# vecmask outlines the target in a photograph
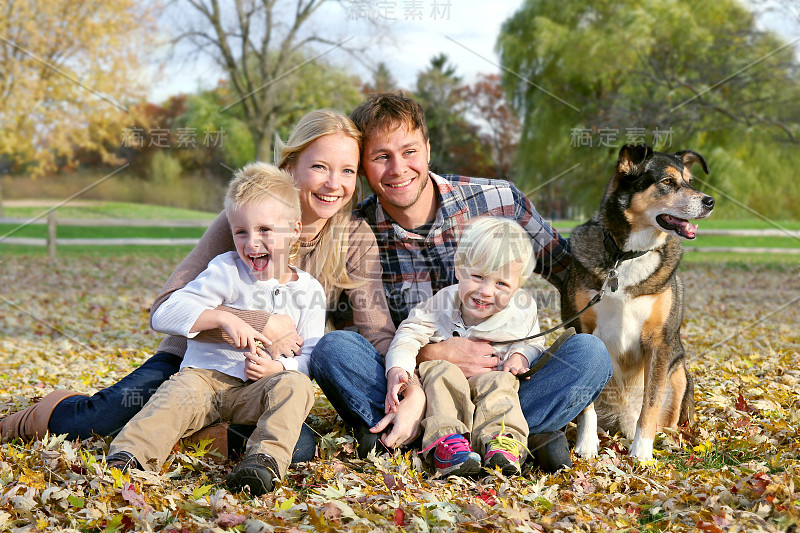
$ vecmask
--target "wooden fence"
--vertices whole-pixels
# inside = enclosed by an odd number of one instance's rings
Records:
[[[35,225],[48,225],[48,238],[22,238],[10,236],[0,238],[0,244],[13,244],[29,246],[47,246],[51,257],[56,256],[58,246],[126,246],[133,245],[156,246],[195,245],[199,238],[57,238],[57,226],[83,226],[92,227],[115,226],[138,227],[186,227],[207,228],[212,220],[161,220],[139,219],[57,219],[52,211],[46,219],[0,218],[0,224],[16,224],[20,226]],[[800,254],[800,231],[794,230],[767,229],[757,230],[719,230],[707,229],[702,231],[702,235],[736,236],[741,237],[784,237],[798,239],[798,246],[792,248],[756,247],[683,247],[686,252],[706,252],[792,254]],[[556,229],[562,234],[571,232],[572,228],[560,227]]]
[[[135,227],[186,227],[207,228],[213,220],[174,220],[128,219],[59,219],[51,212],[46,219],[40,219],[0,218],[0,224],[16,224],[20,226],[35,225],[48,225],[48,238],[24,238],[8,236],[0,239],[0,244],[13,244],[29,246],[47,246],[51,257],[56,257],[57,246],[128,246],[132,245],[155,246],[169,246],[182,245],[193,246],[198,242],[199,238],[57,238],[57,226],[107,227],[112,226]]]

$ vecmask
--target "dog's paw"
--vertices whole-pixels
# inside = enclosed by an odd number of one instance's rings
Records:
[[[635,458],[641,462],[653,461],[653,439],[648,439],[640,437],[637,431],[637,434],[632,443],[629,450],[628,455]]]
[[[597,457],[599,450],[599,446],[600,442],[596,432],[586,435],[580,435],[574,449],[575,454],[585,459],[589,459]]]

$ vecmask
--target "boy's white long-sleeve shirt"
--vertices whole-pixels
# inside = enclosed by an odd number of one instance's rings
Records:
[[[295,357],[278,359],[287,370],[297,370],[308,375],[311,352],[324,332],[326,313],[326,297],[321,284],[309,274],[292,266],[299,279],[282,285],[275,279],[263,281],[257,280],[235,252],[227,252],[214,258],[205,270],[183,288],[174,292],[153,314],[152,325],[155,330],[163,333],[183,336],[189,339],[181,368],[190,367],[217,370],[226,374],[247,381],[244,372],[246,350],[237,349],[226,343],[209,343],[192,340],[199,332],[189,332],[202,312],[223,305],[242,310],[264,310],[268,312],[289,315],[295,323],[297,332],[304,341],[301,354]]]
[[[386,373],[395,366],[400,367],[412,374],[416,367],[416,358],[421,348],[431,342],[438,342],[457,336],[498,342],[518,339],[539,333],[536,302],[527,290],[520,289],[514,294],[506,308],[474,326],[466,326],[461,315],[461,304],[457,284],[442,289],[432,297],[416,306],[399,326],[387,353],[385,363]],[[518,352],[525,356],[530,366],[544,352],[544,337],[531,340],[495,346],[494,355],[499,356],[501,361],[498,370],[502,368],[502,364],[511,354]]]

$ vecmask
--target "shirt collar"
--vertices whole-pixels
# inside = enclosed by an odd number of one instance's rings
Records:
[[[454,287],[453,304],[449,312],[453,325],[473,332],[478,332],[482,331],[491,332],[503,329],[507,329],[507,325],[514,320],[517,310],[514,299],[518,297],[517,292],[513,295],[507,307],[491,316],[487,319],[473,326],[467,326],[464,322],[461,310],[462,303],[456,283]],[[518,291],[525,290],[520,288]]]
[[[455,186],[448,180],[434,173],[429,171],[429,175],[435,187],[436,198],[439,207],[436,212],[436,216],[430,232],[442,227],[444,220],[466,211],[467,207],[459,195]],[[393,233],[398,239],[423,238],[427,236],[412,233],[395,222],[385,211],[376,197],[376,210],[375,215],[376,227],[379,232],[387,235]]]

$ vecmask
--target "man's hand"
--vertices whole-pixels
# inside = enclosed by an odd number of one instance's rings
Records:
[[[292,357],[301,353],[301,348],[303,344],[303,339],[297,334],[294,322],[289,315],[281,314],[272,314],[264,328],[263,334],[271,340],[271,345],[266,346],[266,350],[273,359],[280,357]]]
[[[493,347],[486,341],[460,337],[453,337],[444,341],[426,345],[421,349],[417,359],[418,363],[430,360],[445,360],[458,366],[467,378],[496,369],[500,362],[499,358],[493,355]]]
[[[255,381],[269,375],[285,370],[281,362],[272,359],[269,354],[259,347],[256,354],[246,356],[245,367],[244,372],[247,379]]]
[[[383,444],[390,448],[397,448],[409,444],[415,440],[421,432],[421,422],[425,415],[426,401],[424,392],[419,385],[410,385],[405,391],[403,400],[399,404],[396,411],[389,413],[369,430],[373,433],[380,433],[391,425],[391,430],[380,437]]]
[[[387,393],[385,401],[385,413],[397,412],[398,406],[400,402],[399,397],[399,392],[403,385],[408,382],[409,378],[407,371],[399,367],[392,367],[387,374]]]
[[[519,352],[515,352],[509,356],[503,365],[502,370],[517,375],[521,374],[527,371],[529,367],[527,359]],[[530,380],[530,377],[526,378]]]

